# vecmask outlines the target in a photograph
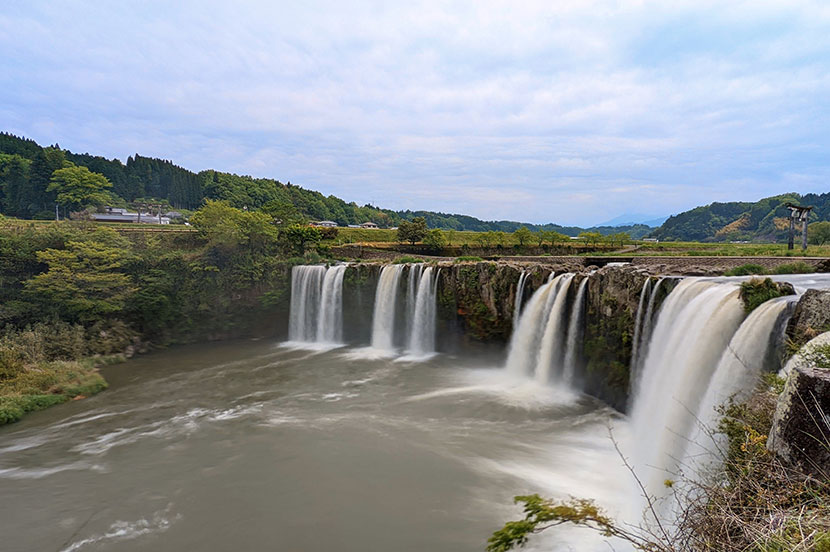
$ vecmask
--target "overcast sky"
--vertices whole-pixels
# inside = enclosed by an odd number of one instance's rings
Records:
[[[830,192],[830,1],[725,1],[721,0],[597,2],[583,0],[432,2],[118,1],[60,1],[8,0],[0,14],[0,129],[73,150],[123,159],[134,153],[170,159],[192,170],[215,169],[287,181],[362,204],[463,213],[483,218],[589,225],[626,213],[669,214],[714,201],[752,200],[782,192]]]

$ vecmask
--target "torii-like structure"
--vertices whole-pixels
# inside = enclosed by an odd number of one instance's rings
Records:
[[[813,207],[811,206],[799,206],[791,203],[787,203],[786,206],[790,211],[790,219],[788,243],[788,249],[791,250],[794,248],[794,242],[795,224],[797,221],[802,223],[802,249],[807,250],[807,242],[808,220],[809,214]]]

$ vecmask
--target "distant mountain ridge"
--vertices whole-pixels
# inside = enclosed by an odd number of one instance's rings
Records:
[[[654,228],[661,226],[668,218],[668,216],[659,216],[639,214],[624,214],[599,224],[598,226],[605,226],[614,227],[638,225],[645,225]]]
[[[235,207],[255,209],[271,201],[291,202],[311,220],[333,220],[342,226],[372,221],[382,227],[391,227],[420,216],[425,217],[428,227],[456,230],[512,232],[523,226],[535,231],[550,229],[573,237],[586,230],[598,232],[604,235],[625,232],[635,239],[648,234],[652,229],[645,225],[578,227],[553,224],[533,224],[514,221],[485,221],[471,216],[430,211],[398,211],[380,208],[369,204],[361,206],[336,197],[272,179],[244,176],[212,170],[205,170],[195,173],[176,165],[172,161],[135,155],[128,158],[126,163],[86,153],[78,154],[57,146],[43,147],[32,140],[0,132],[0,213],[16,217],[49,219],[54,217],[56,193],[47,190],[52,172],[67,161],[104,175],[113,185],[111,192],[123,203],[145,198],[165,200],[178,209],[196,209],[206,199],[225,200]]]
[[[779,242],[787,239],[789,210],[785,207],[787,203],[813,207],[809,221],[813,222],[830,220],[830,193],[818,194],[800,194],[792,192],[765,198],[755,202],[737,202],[715,203],[698,207],[669,217],[661,227],[653,231],[651,235],[664,241],[742,241]]]

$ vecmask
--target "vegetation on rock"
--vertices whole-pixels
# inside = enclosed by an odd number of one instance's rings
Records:
[[[777,283],[768,278],[753,278],[740,284],[740,297],[743,303],[745,311],[749,313],[768,300],[787,295],[794,295],[795,292],[791,284],[785,283]]]

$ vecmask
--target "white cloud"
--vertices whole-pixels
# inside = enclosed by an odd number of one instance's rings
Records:
[[[399,207],[461,212],[486,217],[583,224],[608,219],[624,211],[669,212],[716,200],[749,199],[790,190],[814,191],[827,179],[828,163],[821,155],[830,143],[830,12],[821,1],[780,1],[572,2],[477,2],[392,4],[324,2],[282,5],[269,2],[208,2],[117,4],[101,2],[33,2],[10,7],[0,14],[0,65],[0,127],[46,142],[123,158],[136,151],[172,159],[192,169],[214,168],[288,180],[351,200]]]

